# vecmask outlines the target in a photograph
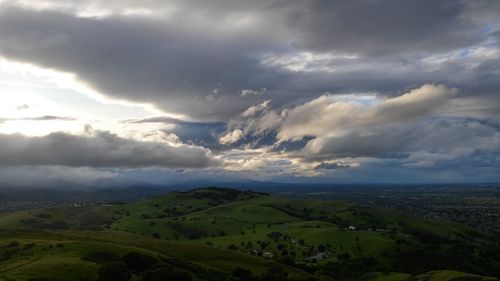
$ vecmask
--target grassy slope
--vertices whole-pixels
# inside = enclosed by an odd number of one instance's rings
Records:
[[[163,259],[177,258],[181,260],[185,260],[219,272],[231,271],[236,266],[248,269],[257,273],[261,273],[274,263],[237,252],[225,250],[182,242],[175,242],[146,238],[132,234],[113,231],[98,232],[86,231],[43,232],[33,231],[19,231],[1,230],[0,235],[0,280],[24,280],[34,276],[39,277],[56,278],[56,280],[79,280],[83,276],[87,276],[90,280],[94,280],[100,264],[81,259],[92,252],[104,252],[112,253],[119,257],[128,252],[137,252]],[[307,277],[307,274],[299,270],[285,266],[286,270],[296,277]]]
[[[462,239],[468,235],[468,230],[459,225],[435,221],[424,220],[406,216],[389,211],[355,206],[340,202],[315,202],[272,197],[257,193],[220,189],[200,189],[194,191],[169,194],[127,205],[82,207],[67,206],[14,213],[0,217],[0,228],[21,229],[76,229],[80,231],[64,230],[63,235],[77,241],[75,247],[84,243],[108,243],[120,249],[132,246],[150,250],[161,255],[172,255],[220,270],[230,270],[235,266],[246,267],[255,272],[263,272],[271,261],[247,255],[250,249],[261,250],[279,256],[278,244],[282,244],[288,252],[294,252],[298,262],[310,263],[309,257],[316,253],[319,245],[328,247],[329,257],[318,261],[318,265],[337,261],[337,254],[348,253],[354,258],[373,257],[389,269],[393,262],[392,257],[400,251],[420,249],[425,246],[417,236],[424,235],[433,239]],[[47,258],[24,265],[11,269],[7,273],[15,274],[17,268],[23,272],[31,272],[25,266],[43,266],[47,268],[62,261],[58,257],[80,266],[78,270],[95,271],[97,265],[79,260],[80,251],[72,252],[66,248],[60,253],[54,248],[45,249],[43,257],[54,257],[53,261]],[[295,241],[268,238],[269,232],[279,232],[287,235]],[[56,243],[57,239],[50,235],[47,241],[41,240],[40,245]],[[390,280],[399,280],[403,275],[392,274]],[[304,275],[303,271],[288,269],[296,275]],[[239,248],[235,251],[227,251],[229,244]],[[352,231],[346,230],[346,226],[354,226],[359,229]],[[84,233],[84,229],[106,231]],[[257,243],[265,241],[268,245],[263,248]],[[152,234],[159,235],[161,239],[151,239]],[[305,240],[305,245],[297,245],[300,239]],[[7,235],[5,242],[16,237]],[[446,250],[446,245],[438,251]],[[2,268],[7,264],[0,262]]]
[[[251,241],[254,246],[257,241],[265,241],[270,244],[265,250],[276,252],[277,244],[285,244],[300,257],[306,259],[311,253],[303,254],[304,248],[290,242],[274,241],[266,235],[272,231],[281,232],[290,236],[297,241],[304,239],[307,247],[323,245],[330,245],[330,253],[348,253],[353,256],[370,256],[381,257],[386,253],[393,252],[396,248],[396,239],[417,243],[414,239],[403,233],[417,229],[422,229],[438,236],[449,237],[461,232],[461,228],[455,225],[430,222],[407,217],[382,210],[367,209],[336,202],[312,202],[264,196],[257,197],[209,207],[204,201],[201,206],[192,200],[184,200],[172,199],[176,194],[171,194],[166,198],[154,201],[146,201],[130,206],[124,206],[120,212],[135,214],[122,217],[112,224],[110,228],[148,235],[158,233],[163,239],[193,239],[172,225],[181,226],[183,230],[199,230],[200,234],[194,242],[203,243],[209,242],[219,247],[226,248],[230,245],[236,245],[242,250],[241,243],[247,244]],[[388,229],[396,228],[401,231],[390,237],[384,232],[363,230],[349,231],[338,227],[338,222],[348,225]],[[165,205],[174,205],[197,211],[172,217],[161,212]]]

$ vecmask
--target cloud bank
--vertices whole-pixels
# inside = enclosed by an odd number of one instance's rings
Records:
[[[233,0],[105,1],[14,0],[0,2],[0,101],[3,105],[0,119],[0,180],[17,168],[27,167],[95,170],[101,176],[101,169],[113,169],[113,177],[132,174],[139,180],[150,177],[146,169],[157,169],[155,175],[185,173],[192,177],[198,172],[204,178],[283,180],[306,180],[324,182],[388,179],[417,180],[432,176],[437,180],[467,179],[500,181],[492,172],[500,168],[500,4],[493,0],[476,1],[390,0],[386,1],[282,0],[237,1]],[[86,100],[74,94],[80,90],[61,82],[35,80],[69,76],[86,89]],[[86,123],[95,124],[98,129],[85,135],[75,133]],[[29,72],[58,74],[23,76],[24,67],[37,69]],[[102,100],[115,104],[129,104],[125,107],[113,107]],[[98,110],[109,114],[93,116]]]
[[[217,161],[212,157],[210,151],[204,148],[185,145],[175,146],[166,143],[152,142],[142,142],[123,138],[105,131],[98,131],[94,135],[88,136],[63,133],[54,133],[41,137],[28,137],[21,135],[0,135],[0,162],[2,166],[15,166],[38,165],[80,167],[119,167],[123,168],[150,167],[181,168],[202,168],[217,165]]]

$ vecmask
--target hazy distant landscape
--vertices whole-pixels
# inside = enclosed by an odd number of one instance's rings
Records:
[[[500,231],[500,184],[438,184],[384,185],[376,184],[352,185],[294,185],[290,188],[285,185],[275,183],[266,188],[264,184],[255,190],[267,191],[273,194],[292,198],[318,200],[339,200],[369,207],[392,209],[408,215],[432,219],[442,219],[463,224],[479,232],[495,235]],[[35,189],[19,191],[15,189],[0,188],[0,214],[19,210],[53,206],[63,204],[95,204],[126,203],[164,193],[174,189],[174,187],[152,187],[111,188],[67,191],[44,189]],[[189,190],[189,186],[182,189]],[[245,190],[241,186],[239,190]]]
[[[319,200],[341,200],[366,206],[388,208],[410,215],[433,219],[439,219],[457,222],[468,226],[477,231],[494,235],[498,235],[500,230],[500,185],[496,184],[434,184],[402,185],[351,185],[342,187],[324,188],[309,188],[287,192],[277,192],[286,196]]]

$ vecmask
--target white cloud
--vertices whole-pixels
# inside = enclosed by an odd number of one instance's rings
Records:
[[[232,144],[238,142],[244,135],[242,130],[241,129],[237,129],[233,131],[226,134],[219,139],[219,143],[226,145]]]
[[[272,100],[266,100],[260,104],[253,106],[250,107],[243,112],[241,114],[242,117],[251,117],[256,115],[256,114],[261,112],[269,108],[271,101]]]
[[[450,100],[456,92],[456,89],[451,89],[441,85],[425,85],[397,97],[382,99],[377,103],[371,104],[362,104],[354,102],[339,101],[329,95],[324,95],[314,100],[286,111],[286,116],[279,129],[278,138],[282,140],[299,139],[306,136],[313,136],[315,137],[327,135],[342,135],[352,130],[361,129],[368,126],[383,125],[402,122],[429,116],[434,110],[442,106]]]
[[[263,88],[259,90],[245,89],[240,92],[241,97],[258,96],[259,96],[265,93],[268,90],[265,88]]]
[[[284,150],[280,153],[268,151],[265,157],[252,155],[225,163],[237,163],[243,169],[268,167],[273,161],[265,161],[274,157],[275,164],[280,162],[276,159],[288,160],[297,175],[302,168],[302,175],[307,170],[316,175],[335,172],[331,167],[359,168],[364,163],[355,159],[377,158],[382,159],[393,158],[404,159],[404,165],[414,167],[429,167],[437,162],[448,161],[470,156],[475,150],[490,153],[498,150],[500,141],[494,128],[478,122],[471,122],[446,115],[457,96],[457,90],[441,85],[426,84],[398,96],[385,98],[366,94],[360,97],[354,94],[352,98],[347,95],[338,96],[327,94],[298,106],[280,111],[271,109],[267,102],[250,108],[240,115],[239,119],[232,121],[232,128],[222,138],[221,143],[234,144],[247,135],[251,139],[257,139],[268,133],[276,133],[278,143],[267,144],[277,149],[281,146],[286,147],[289,141],[295,142],[306,137],[311,138],[300,152],[289,153]],[[340,159],[353,159],[351,163],[340,163]],[[247,144],[241,144],[250,147],[260,147]]]

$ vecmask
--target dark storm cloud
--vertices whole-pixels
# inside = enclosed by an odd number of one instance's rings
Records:
[[[265,94],[278,106],[303,103],[326,92],[376,91],[393,96],[408,88],[425,83],[443,83],[453,86],[459,85],[460,81],[472,79],[485,74],[456,65],[432,70],[419,62],[428,55],[462,49],[479,43],[496,30],[496,25],[490,24],[492,31],[480,32],[494,17],[482,21],[477,15],[482,10],[465,1],[258,1],[250,3],[246,1],[148,1],[146,7],[160,11],[170,4],[175,8],[170,16],[149,17],[128,17],[114,14],[100,18],[77,17],[69,12],[41,11],[37,12],[15,8],[4,8],[0,16],[0,54],[11,58],[73,73],[105,95],[122,99],[151,103],[169,112],[181,114],[200,120],[226,120],[257,102],[262,101],[260,95],[241,96],[242,91],[266,89]],[[352,53],[358,57],[348,60],[334,59],[329,62],[309,62],[308,68],[303,71],[291,71],[284,65],[265,63],[265,56],[271,61],[279,61],[285,56],[292,56],[305,51],[317,51],[337,54]],[[96,6],[118,8],[114,3],[97,2]],[[333,68],[335,72],[325,71],[318,65]],[[130,1],[129,5],[142,7],[140,2]],[[457,75],[450,75],[450,69],[458,70]],[[379,72],[383,68],[386,76]]]
[[[12,135],[0,134],[0,162],[2,166],[22,166],[31,165],[85,167],[120,167],[124,168],[137,167],[196,168],[200,168],[217,165],[217,161],[212,158],[208,150],[200,147],[186,146],[172,146],[164,143],[150,142],[143,142],[122,138],[109,132],[99,131],[92,136],[80,136],[63,133],[54,133],[41,137],[29,137],[17,134]]]
[[[152,19],[115,17],[99,19],[80,18],[55,12],[38,12],[16,9],[6,9],[0,13],[0,53],[11,58],[65,71],[76,73],[80,79],[86,81],[106,95],[123,99],[152,103],[165,110],[198,118],[215,118],[227,117],[235,112],[244,108],[252,99],[241,99],[239,92],[244,89],[263,88],[277,82],[278,74],[269,75],[254,56],[263,51],[273,49],[273,42],[261,34],[241,34],[223,30],[214,30],[209,26],[193,26],[188,28],[183,26],[182,19],[166,21]]]
[[[303,9],[290,13],[289,18],[290,25],[300,31],[303,37],[300,43],[310,48],[321,50],[342,50],[349,52],[368,54],[390,54],[396,52],[400,53],[446,51],[468,46],[482,39],[479,30],[482,26],[478,23],[474,23],[463,15],[468,9],[469,2],[465,1],[447,0],[443,1],[425,0],[413,0],[337,1],[303,1]]]

